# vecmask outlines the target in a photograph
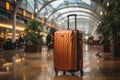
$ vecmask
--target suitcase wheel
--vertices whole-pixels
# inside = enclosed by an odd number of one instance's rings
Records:
[[[67,72],[63,71],[63,74],[66,75],[66,73]]]
[[[55,75],[58,75],[58,71],[59,70],[55,69]]]
[[[76,74],[72,71],[71,70],[71,75],[75,76],[74,75]]]
[[[82,69],[80,72],[80,73],[82,77],[84,73]]]

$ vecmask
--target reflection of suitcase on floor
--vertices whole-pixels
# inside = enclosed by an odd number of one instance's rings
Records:
[[[62,30],[64,31],[59,31],[55,32],[54,41],[54,66],[56,73],[60,70],[65,72],[66,71],[70,71],[72,74],[73,76],[75,71],[80,71],[82,76],[83,72],[82,70],[83,68],[83,61],[82,46],[82,33],[81,35],[80,31],[76,30]]]

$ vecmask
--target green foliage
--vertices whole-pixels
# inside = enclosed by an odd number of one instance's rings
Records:
[[[42,25],[39,21],[35,20],[32,20],[28,22],[25,29],[25,40],[27,45],[42,45],[43,41],[42,40],[43,35],[40,33],[44,31]]]
[[[104,39],[108,39],[111,33],[111,26],[110,28],[111,22],[110,24],[108,20],[110,20],[109,16],[104,16],[102,19],[101,23],[98,27],[97,30],[98,34],[102,34]]]
[[[56,28],[52,27],[51,26],[49,33],[53,35],[54,37],[54,33],[58,30]]]
[[[101,23],[98,27],[97,30],[98,34],[102,34],[104,39],[110,39],[110,38],[114,40],[115,42],[116,38],[114,37],[118,36],[116,35],[120,33],[120,7],[119,3],[120,5],[120,0],[114,0],[112,1],[110,0],[110,4],[107,8],[106,6],[107,15],[104,15],[102,19],[101,18]]]
[[[91,36],[87,39],[90,40],[94,40],[94,36]]]

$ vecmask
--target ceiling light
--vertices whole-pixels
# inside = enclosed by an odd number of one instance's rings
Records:
[[[109,4],[111,3],[107,2],[107,6],[111,5]]]
[[[100,15],[103,15],[103,11],[100,11]]]
[[[38,11],[37,7],[35,10],[36,14]]]

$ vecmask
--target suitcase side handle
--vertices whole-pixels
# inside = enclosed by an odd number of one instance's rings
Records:
[[[68,20],[68,31],[69,29],[69,17],[71,16],[75,16],[75,30],[77,30],[77,24],[76,17],[77,15],[76,14],[72,14],[67,16]]]

